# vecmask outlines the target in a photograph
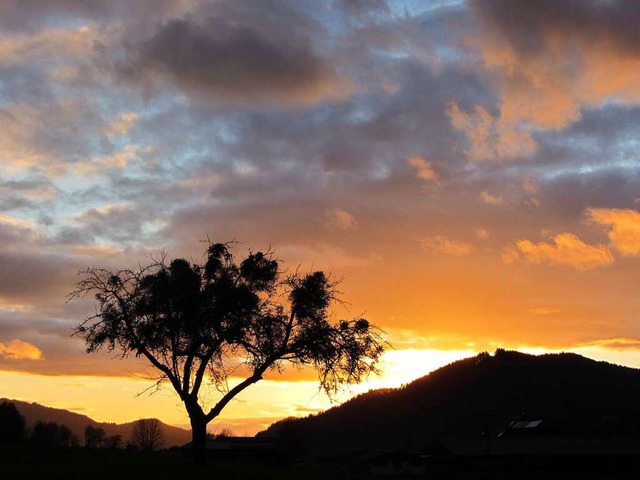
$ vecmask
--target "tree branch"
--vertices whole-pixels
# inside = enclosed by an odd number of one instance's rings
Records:
[[[228,391],[216,405],[206,414],[205,418],[207,423],[218,416],[227,404],[237,395],[252,384],[256,383],[262,379],[262,375],[273,362],[273,360],[264,363],[260,368],[256,370],[252,376],[247,378],[243,381]]]

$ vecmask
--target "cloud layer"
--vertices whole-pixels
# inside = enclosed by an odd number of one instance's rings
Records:
[[[118,375],[141,371],[140,365],[87,358],[78,339],[69,337],[75,325],[93,311],[92,300],[65,303],[81,269],[90,266],[132,266],[165,247],[171,255],[201,260],[204,239],[240,241],[237,252],[273,247],[286,268],[324,268],[340,279],[347,303],[335,316],[364,313],[388,332],[411,331],[442,348],[492,347],[504,344],[561,348],[613,339],[640,339],[635,313],[640,307],[634,287],[640,253],[640,214],[635,200],[640,190],[637,133],[640,128],[640,9],[635,1],[612,1],[372,2],[337,0],[331,2],[155,0],[124,2],[42,1],[0,3],[0,264],[0,369],[54,373]],[[29,361],[26,344],[35,346],[44,361]]]

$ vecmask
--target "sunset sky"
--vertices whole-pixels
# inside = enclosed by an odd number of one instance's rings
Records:
[[[236,254],[272,247],[288,268],[324,269],[339,279],[346,305],[336,316],[364,316],[384,329],[392,348],[383,359],[384,375],[341,395],[340,399],[376,386],[397,386],[455,359],[500,347],[532,352],[567,351],[640,368],[640,2],[633,0],[489,0],[485,1],[281,0],[246,1],[230,0],[5,0],[0,7],[0,396],[69,409],[103,421],[129,421],[153,415],[171,424],[188,424],[183,408],[168,388],[154,395],[137,395],[150,385],[145,364],[106,353],[87,355],[82,341],[70,333],[93,309],[92,300],[66,302],[83,267],[133,267],[161,248],[201,263],[207,236],[214,241],[238,240]],[[250,434],[287,415],[305,415],[330,405],[308,371],[269,376],[228,407],[212,429],[230,426],[239,434]]]

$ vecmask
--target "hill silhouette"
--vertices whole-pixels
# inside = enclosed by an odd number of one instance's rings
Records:
[[[84,445],[84,431],[87,425],[101,428],[105,431],[107,436],[121,435],[125,445],[130,440],[135,421],[121,424],[98,422],[85,415],[79,414],[62,409],[48,407],[38,404],[9,399],[0,399],[0,403],[6,400],[14,403],[21,414],[25,417],[27,428],[32,428],[37,421],[53,422],[67,426],[80,440],[80,444]],[[191,431],[169,425],[160,422],[166,439],[164,447],[179,446],[183,445],[191,440]]]
[[[276,437],[310,448],[425,448],[440,435],[481,435],[487,432],[493,436],[504,430],[509,423],[522,417],[548,419],[558,426],[558,431],[568,435],[640,435],[640,370],[596,361],[574,354],[567,353],[536,356],[499,349],[493,356],[486,353],[449,364],[401,388],[375,390],[358,396],[325,412],[298,419],[287,419],[277,422],[257,435]]]

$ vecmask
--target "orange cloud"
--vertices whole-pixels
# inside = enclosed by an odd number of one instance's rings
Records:
[[[485,241],[489,239],[491,235],[489,231],[483,228],[478,228],[474,230],[474,232],[475,236],[479,239]]]
[[[473,250],[473,246],[465,242],[449,239],[441,235],[439,235],[424,239],[421,242],[424,249],[428,251],[432,251],[452,256],[461,257],[467,256],[471,254]]]
[[[7,359],[20,360],[26,359],[27,360],[39,360],[43,358],[42,352],[39,348],[32,344],[22,341],[18,339],[14,339],[7,343],[0,342],[0,357],[3,357]]]
[[[527,193],[532,194],[536,194],[539,192],[540,188],[538,183],[535,179],[531,178],[525,178],[522,183],[522,189]]]
[[[64,55],[85,58],[91,54],[95,41],[102,41],[99,34],[99,29],[89,26],[84,26],[77,29],[46,29],[34,34],[30,34],[6,36],[0,40],[0,61],[3,66],[15,64],[26,61],[43,61],[59,55],[64,51]]]
[[[426,182],[432,182],[437,180],[438,176],[437,174],[429,162],[423,158],[419,156],[414,156],[407,159],[407,164],[414,169],[416,178],[423,180]]]
[[[527,313],[534,315],[543,316],[558,314],[559,314],[563,311],[561,309],[554,307],[542,306],[544,307],[535,307],[528,310]]]
[[[359,228],[359,224],[353,215],[343,209],[335,208],[325,212],[325,226],[330,229],[335,230],[351,230]]]
[[[628,338],[610,338],[606,339],[602,339],[580,345],[582,347],[601,347],[609,349],[618,350],[640,350],[640,339]]]
[[[610,265],[614,260],[613,256],[608,248],[603,245],[588,245],[575,235],[568,233],[556,235],[552,243],[544,242],[535,243],[525,239],[517,241],[514,246],[507,247],[503,253],[503,262],[510,263],[520,260],[537,265],[543,264],[561,266],[570,266],[579,270],[587,270],[598,267]]]
[[[294,264],[298,263],[314,265],[312,268],[327,269],[351,267],[358,268],[372,267],[379,264],[382,260],[381,256],[374,252],[358,254],[354,254],[346,251],[342,248],[326,244],[312,245],[314,246],[296,245],[284,245],[278,248],[277,252],[279,257],[283,258],[286,263]]]
[[[536,2],[511,0],[494,2],[472,2],[471,7],[478,13],[484,27],[483,35],[477,42],[485,67],[495,74],[499,88],[501,120],[508,124],[527,122],[544,129],[560,129],[580,119],[583,108],[598,106],[610,101],[638,104],[640,100],[640,58],[637,54],[637,39],[633,18],[638,14],[630,12],[635,8],[628,2]]]
[[[470,160],[479,162],[512,160],[533,155],[537,150],[538,146],[531,132],[520,128],[512,122],[505,122],[502,117],[495,119],[488,110],[476,104],[474,111],[470,113],[464,111],[454,102],[450,102],[446,112],[452,126],[464,134],[468,147],[464,152]]]
[[[488,192],[485,191],[481,192],[480,197],[484,203],[491,205],[497,205],[502,204],[503,200],[502,196],[493,195]]]
[[[621,253],[628,256],[635,256],[640,255],[640,212],[629,209],[601,209],[591,208],[587,210],[588,220],[594,223],[610,227],[608,236],[613,246]]]
[[[119,151],[111,155],[101,156],[89,159],[72,167],[71,171],[77,175],[86,176],[98,174],[102,173],[106,170],[117,170],[125,168],[131,162],[138,158],[141,153],[151,152],[151,148],[142,148],[138,145],[132,144],[127,144]]]

